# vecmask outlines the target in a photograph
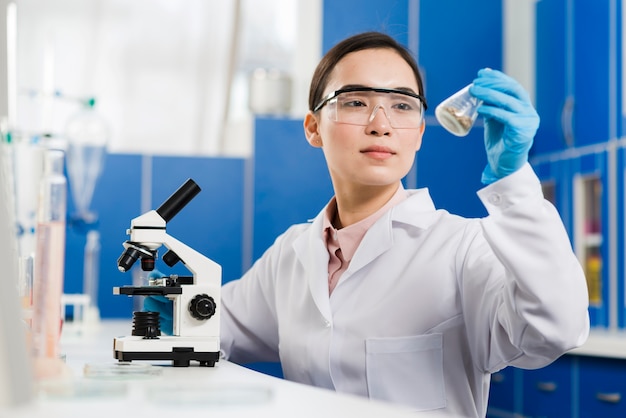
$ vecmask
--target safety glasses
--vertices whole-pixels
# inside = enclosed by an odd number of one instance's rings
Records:
[[[371,123],[378,111],[382,108],[392,128],[405,129],[420,128],[423,118],[423,112],[427,107],[424,96],[403,90],[366,87],[351,87],[334,91],[327,95],[312,111],[317,112],[326,106],[329,119],[338,123],[365,126]]]

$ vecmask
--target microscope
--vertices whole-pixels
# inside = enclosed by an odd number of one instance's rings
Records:
[[[133,335],[114,338],[114,357],[120,361],[129,362],[135,360],[171,360],[174,367],[185,367],[190,365],[190,361],[198,361],[201,366],[213,367],[219,359],[220,345],[220,303],[222,274],[221,266],[166,233],[166,224],[202,190],[192,179],[188,180],[158,208],[133,219],[129,231],[130,239],[123,243],[124,251],[117,261],[120,272],[128,272],[139,258],[143,272],[154,270],[159,248],[163,245],[168,249],[162,259],[170,267],[181,261],[193,276],[173,276],[150,279],[147,285],[113,287],[113,293],[118,295],[137,296],[162,295],[173,302],[173,331],[171,337],[160,333],[159,312],[133,312]]]

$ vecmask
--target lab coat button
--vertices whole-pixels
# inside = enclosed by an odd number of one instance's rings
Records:
[[[500,195],[495,193],[494,193],[490,195],[488,199],[491,204],[498,205],[500,204],[502,200]]]
[[[326,328],[327,326],[327,328],[331,326],[331,325],[330,321],[326,320],[324,321]]]

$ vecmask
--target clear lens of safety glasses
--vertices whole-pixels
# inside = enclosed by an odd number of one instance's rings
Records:
[[[378,112],[383,110],[392,127],[409,129],[420,128],[423,117],[423,106],[420,96],[397,90],[375,89],[359,90],[337,91],[335,96],[327,101],[328,114],[330,119],[339,123],[366,126],[370,124]]]

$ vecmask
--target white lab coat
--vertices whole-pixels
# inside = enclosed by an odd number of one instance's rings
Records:
[[[311,223],[291,226],[241,279],[224,285],[222,296],[222,350],[234,362],[281,361],[285,379],[403,404],[418,410],[441,410],[456,416],[485,416],[491,374],[509,365],[525,368],[544,367],[566,351],[585,342],[589,330],[587,289],[584,275],[555,207],[543,199],[540,183],[529,164],[517,171],[477,192],[490,215],[482,219],[467,219],[436,209],[426,189],[408,191],[409,197],[382,216],[368,231],[330,298],[328,290],[328,256],[322,233],[323,210]]]

